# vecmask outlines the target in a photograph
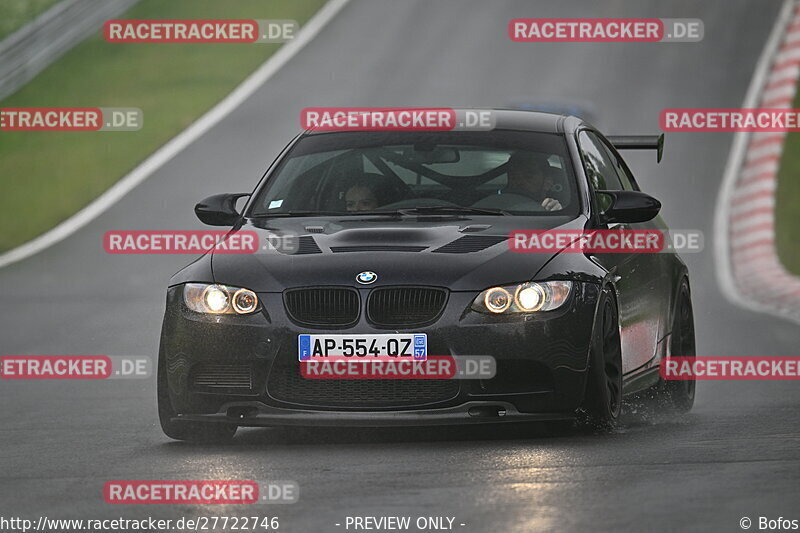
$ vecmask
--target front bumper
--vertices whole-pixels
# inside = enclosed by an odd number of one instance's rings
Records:
[[[226,315],[208,316],[189,311],[183,303],[182,286],[170,287],[162,332],[160,356],[172,405],[180,420],[206,420],[257,426],[286,425],[340,425],[371,426],[465,424],[558,419],[571,416],[582,402],[591,334],[599,288],[592,283],[577,282],[569,302],[559,310],[538,315],[494,316],[473,312],[467,308],[479,292],[451,292],[443,314],[431,325],[404,330],[390,330],[373,327],[363,318],[354,326],[343,329],[308,329],[291,322],[285,311],[281,294],[259,294],[263,310],[248,316]],[[385,333],[395,331],[426,332],[431,355],[492,355],[497,362],[497,374],[493,380],[415,380],[429,383],[415,383],[411,380],[304,380],[297,373],[297,336],[302,333]],[[225,376],[237,371],[237,382],[196,377],[210,367]]]

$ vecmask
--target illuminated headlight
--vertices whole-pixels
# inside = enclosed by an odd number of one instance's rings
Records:
[[[253,312],[256,308],[258,303],[257,295],[254,292],[247,289],[239,289],[233,294],[232,301],[232,305],[235,311],[240,314],[245,314]]]
[[[206,314],[248,314],[254,312],[258,307],[258,297],[252,290],[216,284],[209,284],[189,283],[184,286],[183,296],[185,305],[193,311]]]
[[[517,285],[489,288],[482,292],[472,303],[472,309],[480,312],[497,314],[508,313],[522,313],[554,310],[562,306],[567,300],[571,291],[572,281],[550,281],[548,282],[528,282]]]
[[[502,313],[509,309],[512,303],[512,297],[508,290],[498,287],[485,290],[482,300],[485,309],[493,313]]]

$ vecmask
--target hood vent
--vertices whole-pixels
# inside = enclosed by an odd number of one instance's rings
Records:
[[[459,229],[459,232],[464,233],[475,233],[487,230],[487,229],[491,228],[491,225],[476,224],[472,224]]]
[[[478,252],[507,240],[506,236],[482,235],[466,235],[432,251],[438,253],[449,253],[458,254]]]
[[[330,248],[332,253],[353,252],[420,252],[426,249],[427,246],[392,245],[351,245],[349,246],[333,246]]]
[[[298,247],[296,251],[292,254],[287,255],[291,255],[316,254],[323,253],[312,236],[308,235],[309,236],[300,236],[298,239]]]

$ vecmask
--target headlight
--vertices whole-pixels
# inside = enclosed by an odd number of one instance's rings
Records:
[[[189,283],[184,286],[183,295],[186,306],[193,311],[206,314],[248,314],[254,312],[258,307],[258,297],[252,290],[216,284]]]
[[[240,314],[245,314],[253,312],[257,308],[258,300],[256,294],[248,289],[239,289],[233,294],[232,301],[232,305],[235,311]]]
[[[510,293],[505,288],[496,287],[484,291],[483,302],[485,309],[493,313],[501,313],[506,311],[512,305],[512,298]]]
[[[495,314],[510,313],[523,313],[541,311],[550,311],[561,307],[566,301],[571,291],[572,281],[550,281],[548,282],[528,282],[517,285],[489,288],[482,292],[473,302],[471,308],[476,311]]]

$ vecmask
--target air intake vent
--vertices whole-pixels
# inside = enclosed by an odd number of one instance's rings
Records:
[[[426,249],[427,246],[390,245],[389,245],[356,245],[352,246],[341,246],[331,247],[331,251],[335,253],[350,252],[420,252]]]
[[[193,389],[241,389],[248,390],[252,389],[252,378],[251,367],[246,365],[201,364],[193,368],[191,381]]]
[[[343,287],[319,287],[315,288],[291,289],[284,292],[284,301],[287,312],[292,320],[302,325],[318,327],[341,327],[351,325],[357,322],[360,310],[359,295],[355,289]]]
[[[367,303],[367,318],[375,325],[385,327],[407,327],[423,325],[432,322],[439,317],[444,308],[447,298],[447,293],[445,289],[426,287],[387,287],[375,289],[370,293]]]
[[[278,356],[271,368],[267,385],[267,393],[274,399],[293,404],[326,408],[385,408],[398,407],[411,408],[449,401],[458,396],[460,389],[460,380],[450,379],[307,379],[302,377],[296,355],[286,353]]]
[[[297,243],[297,248],[291,247],[285,247],[281,246],[277,247],[277,251],[286,255],[317,254],[323,253],[316,243],[313,236],[309,235],[299,236]]]
[[[305,230],[309,233],[324,233],[324,230],[325,231],[323,226],[305,226]]]
[[[506,236],[479,235],[466,235],[439,248],[432,251],[438,253],[451,253],[458,254],[475,252],[480,251],[507,240]]]
[[[312,236],[301,236],[298,240],[298,248],[295,254],[315,254],[322,253],[320,249]]]

